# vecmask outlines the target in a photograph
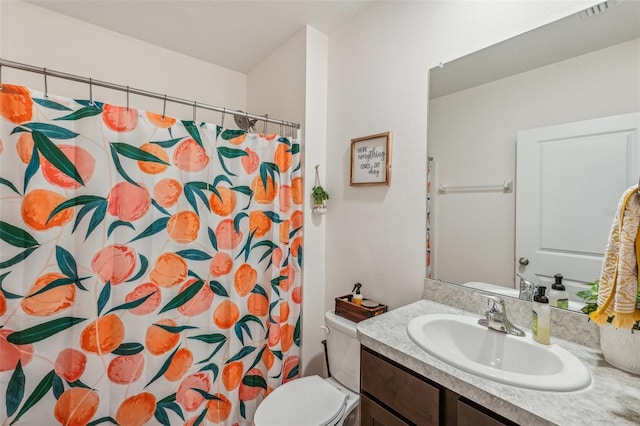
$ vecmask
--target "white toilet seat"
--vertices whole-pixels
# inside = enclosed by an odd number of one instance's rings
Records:
[[[315,375],[294,380],[277,388],[259,405],[254,418],[255,426],[328,426],[336,424],[344,414],[347,404],[348,395],[341,391],[319,376]]]

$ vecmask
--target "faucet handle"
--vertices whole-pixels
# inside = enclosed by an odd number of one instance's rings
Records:
[[[489,310],[485,312],[485,318],[478,320],[479,324],[496,330],[521,337],[525,335],[524,331],[512,324],[507,317],[506,307],[503,299],[500,297],[479,292],[474,292],[474,294],[488,299]]]
[[[505,308],[504,300],[500,297],[479,292],[474,292],[474,294],[485,298],[489,300],[488,301],[489,310],[499,310],[500,312],[504,312]]]
[[[518,272],[517,275],[520,278],[521,286],[523,282],[524,283],[531,285],[535,285],[533,283]]]

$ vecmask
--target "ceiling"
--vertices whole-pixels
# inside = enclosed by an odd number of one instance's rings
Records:
[[[261,0],[38,0],[25,0],[29,3],[141,40],[242,73],[247,73],[302,28],[309,25],[327,34],[372,4],[374,0],[293,0],[283,1]]]
[[[609,0],[602,3],[520,35],[437,67],[430,71],[430,98],[435,98],[533,69],[558,62],[640,37],[640,0],[631,1]],[[592,12],[599,7],[600,12]]]

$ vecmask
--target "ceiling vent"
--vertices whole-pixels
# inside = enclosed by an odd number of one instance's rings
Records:
[[[623,0],[608,0],[590,7],[579,13],[582,18],[590,18],[597,15],[602,13],[614,7]]]

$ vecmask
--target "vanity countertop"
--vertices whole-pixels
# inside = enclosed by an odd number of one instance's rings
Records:
[[[506,385],[467,373],[430,355],[418,347],[407,335],[406,326],[412,318],[425,314],[448,313],[477,316],[468,312],[424,299],[358,323],[359,341],[365,346],[405,366],[411,370],[517,423],[524,425],[547,425],[552,424],[572,426],[579,425],[640,425],[640,376],[627,373],[612,367],[605,362],[599,350],[554,338],[552,329],[552,344],[557,344],[573,353],[589,368],[592,375],[592,384],[586,389],[573,392],[550,392],[530,390]]]

